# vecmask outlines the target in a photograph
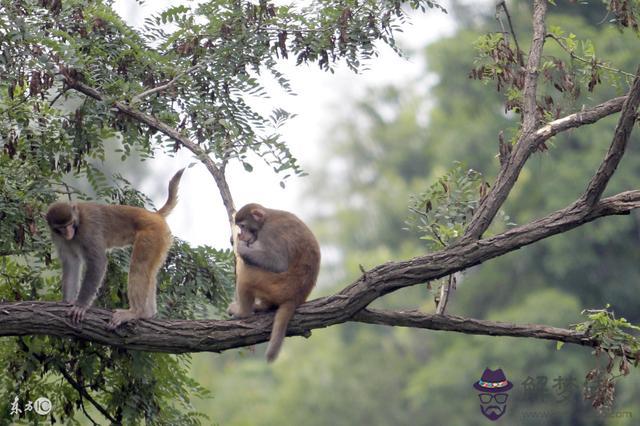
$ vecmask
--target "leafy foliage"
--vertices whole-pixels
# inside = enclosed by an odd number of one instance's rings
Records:
[[[412,214],[408,218],[407,223],[411,229],[421,234],[420,238],[427,241],[429,248],[433,250],[443,248],[449,245],[461,236],[479,201],[486,193],[488,186],[480,173],[472,169],[466,169],[462,163],[457,163],[452,169],[442,176],[423,193],[412,198],[409,208]]]
[[[553,51],[549,54],[545,54],[540,71],[542,77],[538,91],[537,110],[541,120],[550,121],[558,118],[570,110],[585,88],[590,93],[604,82],[613,87],[620,88],[623,82],[629,84],[634,74],[611,66],[610,61],[597,57],[594,42],[586,37],[581,39],[575,34],[564,30],[558,25],[550,25],[546,38],[555,41],[567,59]],[[503,26],[503,32],[489,33],[476,39],[475,46],[478,53],[474,68],[470,71],[469,78],[486,81],[495,81],[497,90],[504,93],[505,101],[505,112],[513,111],[519,115],[522,111],[522,100],[526,67],[526,55],[520,49],[512,27],[510,35]],[[638,3],[633,1],[614,1],[606,2],[613,17],[612,21],[621,27],[631,27],[638,32],[635,16],[638,12]],[[539,149],[543,151],[547,149],[547,145],[541,145]]]
[[[62,94],[61,74],[83,81],[108,97],[104,102],[85,99],[72,117],[58,118],[60,138],[65,137],[64,123],[73,124],[76,155],[71,159],[62,158],[59,165],[65,169],[84,167],[82,154],[88,150],[99,156],[99,149],[79,146],[95,139],[96,133],[119,131],[127,154],[133,147],[150,156],[153,141],[168,152],[181,148],[174,142],[120,114],[114,114],[109,105],[115,100],[126,101],[177,130],[197,143],[204,152],[214,156],[222,167],[232,160],[241,161],[249,171],[252,154],[262,158],[277,172],[303,173],[276,130],[292,115],[276,106],[268,118],[251,107],[251,98],[269,96],[258,76],[267,73],[284,89],[290,91],[288,80],[278,69],[278,60],[294,55],[297,64],[316,62],[323,69],[330,70],[342,58],[354,72],[361,67],[362,61],[376,54],[376,39],[395,47],[394,33],[406,19],[405,2],[415,9],[441,8],[436,1],[318,1],[304,7],[276,6],[266,1],[209,1],[190,6],[173,6],[147,19],[140,30],[129,28],[110,7],[110,2],[79,0],[68,2],[2,1],[4,16],[0,20],[1,47],[6,54],[0,64],[0,77],[13,105],[20,104],[51,121],[47,99]]]
[[[629,374],[632,364],[637,367],[640,362],[640,340],[628,331],[640,332],[640,327],[632,324],[624,318],[616,318],[614,313],[608,305],[605,309],[585,310],[581,313],[587,317],[587,321],[574,325],[576,331],[586,333],[596,338],[601,344],[594,352],[599,359],[604,355],[605,363],[589,371],[586,376],[585,391],[585,397],[592,401],[592,405],[600,411],[612,408],[615,394],[615,379]],[[618,369],[614,371],[617,360]],[[633,360],[628,359],[633,356]]]
[[[203,416],[194,411],[187,395],[206,397],[207,392],[189,377],[190,364],[189,357],[121,350],[81,341],[68,341],[47,337],[26,337],[6,340],[0,350],[0,355],[7,364],[1,385],[3,398],[0,407],[4,413],[0,423],[7,424],[18,418],[9,418],[10,404],[17,397],[22,409],[27,401],[32,401],[41,396],[47,396],[52,402],[53,410],[47,418],[52,422],[62,421],[66,424],[80,424],[74,417],[75,410],[81,411],[95,422],[104,417],[115,424],[137,424],[143,420],[155,424],[199,424]],[[35,412],[23,410],[19,417],[28,422],[43,421]],[[95,409],[100,406],[100,413]],[[66,380],[58,380],[60,376]]]
[[[158,298],[159,314],[164,317],[169,318],[199,319],[209,317],[213,314],[217,317],[222,317],[233,296],[235,280],[235,260],[232,250],[218,250],[205,246],[193,248],[184,242],[178,241],[170,249],[166,262],[159,275],[160,287]]]
[[[625,331],[626,330],[640,332],[640,327],[634,325],[630,323],[624,318],[616,318],[614,313],[607,307],[606,309],[592,310],[585,310],[582,312],[588,319],[588,320],[575,326],[576,331],[585,332],[594,337],[600,342],[604,348],[612,350],[620,350],[624,353],[628,352],[635,353],[640,350],[640,343],[636,337]]]

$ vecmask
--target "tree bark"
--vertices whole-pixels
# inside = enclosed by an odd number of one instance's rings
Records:
[[[351,321],[381,323],[382,312],[362,311],[374,300],[398,289],[440,278],[468,268],[540,240],[572,229],[603,216],[627,214],[640,206],[640,191],[630,191],[600,200],[587,214],[575,204],[526,225],[516,227],[498,235],[477,241],[457,244],[439,252],[404,261],[385,263],[365,272],[360,278],[337,294],[313,300],[299,307],[289,325],[288,336],[310,336],[310,330]],[[27,301],[14,303],[0,303],[0,336],[46,335],[82,339],[108,345],[137,350],[176,353],[209,351],[214,352],[261,343],[269,339],[273,317],[273,313],[264,313],[240,320],[138,320],[112,332],[106,327],[112,316],[109,310],[90,308],[81,326],[74,326],[67,317],[69,305],[52,302]],[[455,331],[465,333],[549,339],[588,346],[596,346],[600,343],[588,336],[577,334],[573,331],[541,325],[516,325],[442,315],[437,319],[432,315],[409,312],[403,320],[389,325],[412,326],[418,316],[423,315],[418,328]]]

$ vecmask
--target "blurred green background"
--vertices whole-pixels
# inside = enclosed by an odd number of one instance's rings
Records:
[[[350,323],[314,331],[311,339],[288,338],[278,361],[272,366],[263,363],[263,348],[193,356],[193,376],[212,392],[212,399],[198,401],[196,406],[220,425],[470,425],[490,423],[480,412],[477,392],[471,387],[486,368],[502,368],[513,385],[502,424],[589,425],[634,425],[640,417],[640,377],[637,371],[619,381],[613,411],[598,414],[582,396],[585,374],[598,363],[589,349],[567,345],[558,351],[554,342],[403,329]],[[503,101],[493,86],[466,78],[475,57],[473,45],[479,34],[496,30],[494,16],[480,16],[473,6],[453,5],[456,31],[414,54],[424,56],[425,74],[436,83],[429,87],[424,78],[370,91],[352,104],[351,115],[336,117],[333,127],[327,130],[324,162],[310,172],[313,180],[305,197],[304,206],[317,206],[317,215],[312,225],[325,249],[324,270],[315,297],[336,292],[360,274],[359,265],[370,267],[391,259],[403,259],[425,253],[425,244],[403,229],[410,195],[423,191],[458,160],[483,173],[490,182],[497,171],[497,134],[504,129],[506,141],[513,137],[517,117],[503,113]],[[628,216],[606,218],[517,251],[467,271],[459,283],[447,312],[492,320],[539,323],[563,327],[581,321],[580,310],[610,305],[617,315],[640,322],[638,248],[640,236],[639,214]],[[617,117],[611,117],[594,125],[574,130],[552,140],[548,151],[533,155],[503,209],[513,223],[522,224],[568,204],[578,197],[608,148]],[[598,55],[631,72],[637,66],[637,35],[621,33],[601,22],[607,11],[594,5],[581,7],[562,3],[553,8],[548,23],[593,41]],[[640,177],[640,151],[637,129],[622,163],[606,194],[637,188]],[[385,296],[376,306],[434,311],[433,296],[424,285]],[[521,45],[527,42],[530,17],[525,4],[512,9]],[[604,85],[578,101],[590,106],[622,93]]]

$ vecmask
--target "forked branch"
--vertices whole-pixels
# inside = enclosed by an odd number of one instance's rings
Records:
[[[537,103],[536,98],[539,70],[545,38],[545,18],[547,7],[547,0],[536,0],[534,4],[533,25],[533,38],[527,61],[522,104],[522,125],[521,134],[513,149],[512,154],[502,167],[494,184],[486,197],[482,200],[468,226],[463,239],[467,241],[480,238],[490,225],[499,210],[507,198],[527,160],[533,152],[532,148],[534,137],[534,133],[538,124]]]

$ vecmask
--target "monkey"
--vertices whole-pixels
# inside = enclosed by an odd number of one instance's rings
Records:
[[[171,179],[168,186],[168,200],[156,213],[138,207],[122,205],[106,205],[88,202],[56,202],[50,205],[45,217],[51,230],[52,238],[62,265],[62,287],[63,301],[72,305],[68,313],[73,324],[78,325],[83,320],[87,310],[92,304],[103,281],[107,268],[107,249],[133,245],[127,288],[129,309],[116,309],[108,325],[108,329],[116,329],[120,324],[139,318],[152,318],[156,313],[156,276],[159,269],[163,264],[172,241],[170,230],[165,220],[177,203],[177,193],[180,180],[185,169],[181,169]],[[84,277],[80,272],[84,265]]]
[[[236,300],[229,306],[228,311],[235,318],[247,317],[255,312],[276,308],[276,312],[266,355],[267,361],[271,362],[276,359],[287,331],[287,326],[297,307],[306,301],[317,280],[321,257],[319,244],[311,231],[300,219],[290,212],[266,208],[256,203],[250,203],[241,208],[235,216],[235,223],[239,229],[236,244],[237,255],[236,270]]]

